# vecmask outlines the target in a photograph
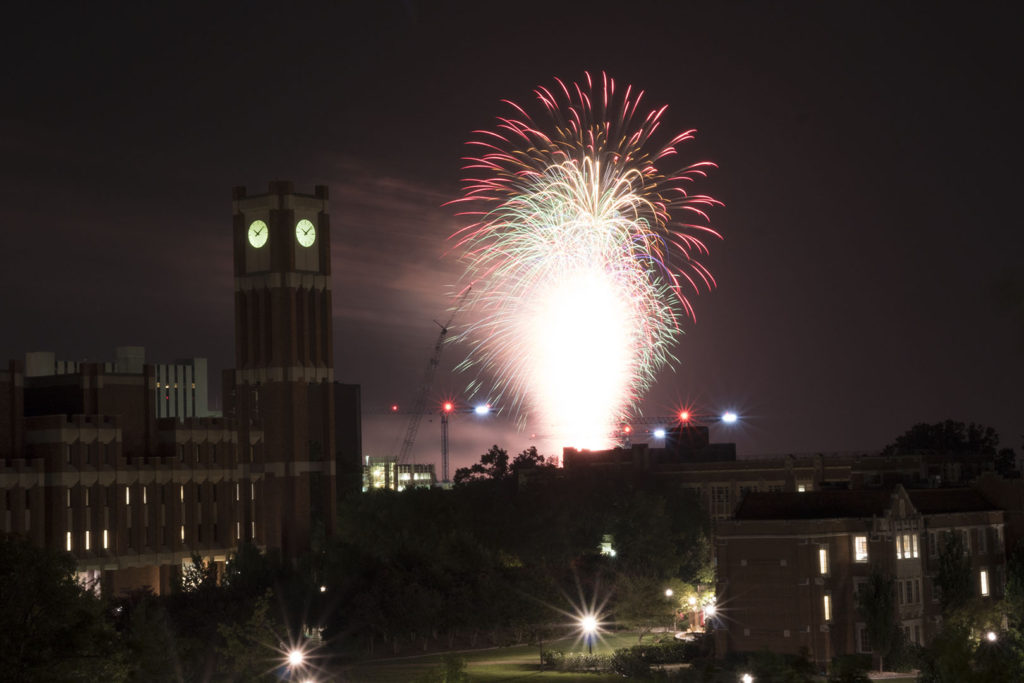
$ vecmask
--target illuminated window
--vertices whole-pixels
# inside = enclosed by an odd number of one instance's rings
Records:
[[[255,540],[256,534],[256,526],[255,521],[251,521],[251,538]]]
[[[832,616],[831,595],[827,593],[823,597],[823,616],[825,621],[827,622],[831,621]]]
[[[180,538],[183,543],[185,540],[185,526],[183,525],[181,526],[180,527]]]
[[[236,502],[240,500],[240,483],[236,482],[235,491],[235,498]]]
[[[84,547],[87,551],[91,549],[91,533],[87,529],[84,536]]]
[[[66,534],[66,551],[72,551],[72,532],[68,531]]]
[[[854,558],[855,562],[862,563],[868,561],[868,543],[866,535],[858,535],[854,537]]]
[[[240,522],[236,522],[236,535],[235,533],[236,540],[240,540],[241,538],[241,524]]]
[[[798,492],[806,492],[807,488],[805,484],[798,484],[797,489]]]
[[[85,508],[90,506],[90,488],[83,488],[83,499]]]
[[[255,501],[256,496],[255,491],[255,486],[254,482],[250,484],[250,494],[251,500]]]
[[[103,549],[109,549],[109,533],[107,529],[103,529]]]
[[[896,556],[898,560],[903,558],[903,538],[901,535],[897,535],[895,539],[896,549]]]
[[[828,546],[821,546],[818,551],[818,555],[820,574],[824,576],[829,574]]]
[[[911,534],[912,556],[914,558],[918,558],[919,556],[918,534],[916,533],[912,535]]]
[[[143,485],[142,490],[142,501],[144,505],[148,503],[148,487]]]
[[[130,488],[127,484],[125,487],[125,502],[126,506],[131,504],[130,495]]]
[[[979,572],[980,584],[980,591],[982,596],[989,596],[989,590],[988,571],[983,569]]]
[[[180,484],[179,490],[179,494],[180,502],[184,502],[184,486]]]
[[[66,507],[70,508],[72,505],[72,492],[71,488],[67,488],[66,491]]]

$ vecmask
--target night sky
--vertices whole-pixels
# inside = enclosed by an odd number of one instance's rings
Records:
[[[386,455],[397,448],[406,418],[385,414],[390,403],[410,404],[430,355],[460,268],[445,238],[463,224],[444,203],[460,194],[460,157],[473,130],[492,126],[505,98],[528,103],[534,86],[602,71],[645,90],[648,104],[669,104],[664,120],[672,132],[696,127],[698,139],[681,147],[683,161],[713,160],[720,168],[699,188],[726,203],[711,216],[725,240],[709,244],[718,288],[693,299],[697,322],[687,324],[674,371],[665,371],[643,405],[646,415],[668,415],[687,402],[710,414],[733,407],[741,424],[711,427],[714,439],[736,441],[740,455],[879,449],[916,422],[955,419],[995,426],[1005,445],[1020,449],[1024,432],[1024,282],[1021,251],[1021,20],[1007,5],[944,11],[925,3],[548,3],[453,2],[124,4],[40,5],[4,16],[0,122],[0,273],[3,358],[21,358],[27,350],[53,350],[63,359],[110,360],[117,345],[144,345],[151,361],[208,356],[219,405],[219,370],[234,365],[230,189],[239,184],[261,193],[271,179],[290,179],[301,193],[325,183],[331,191],[336,379],[362,384],[365,454]],[[550,455],[562,446],[500,418],[484,422],[468,415],[452,419],[453,466],[468,464],[494,442],[515,453],[534,443]],[[447,346],[433,398],[459,398],[468,378],[449,371],[463,350]],[[417,460],[438,460],[441,428],[435,418],[420,428]]]

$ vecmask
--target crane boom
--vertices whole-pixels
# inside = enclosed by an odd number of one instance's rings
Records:
[[[438,338],[420,384],[401,448],[397,459],[399,463],[406,463],[413,447],[422,418],[426,411],[426,407],[430,392],[443,348],[444,341],[455,316],[463,305],[472,287],[467,287],[465,291],[460,295],[447,322],[443,325],[435,321],[441,328]]]

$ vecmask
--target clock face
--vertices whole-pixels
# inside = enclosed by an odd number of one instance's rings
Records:
[[[297,240],[300,245],[304,247],[310,247],[314,243],[316,236],[316,232],[315,227],[311,221],[307,219],[301,219],[296,225],[295,231]]]
[[[248,239],[250,244],[255,248],[260,248],[266,244],[268,237],[268,226],[263,220],[254,220],[250,225],[248,232]]]

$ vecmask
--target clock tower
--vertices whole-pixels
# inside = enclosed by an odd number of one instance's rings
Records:
[[[309,548],[314,533],[332,534],[336,509],[330,238],[327,186],[316,186],[313,195],[294,192],[291,182],[272,182],[266,194],[249,195],[243,186],[233,191],[233,220],[236,368],[226,377],[225,404],[230,404],[239,424],[239,437],[253,473],[262,473],[261,487],[254,505],[255,541],[293,559]],[[262,429],[262,442],[251,434]]]

